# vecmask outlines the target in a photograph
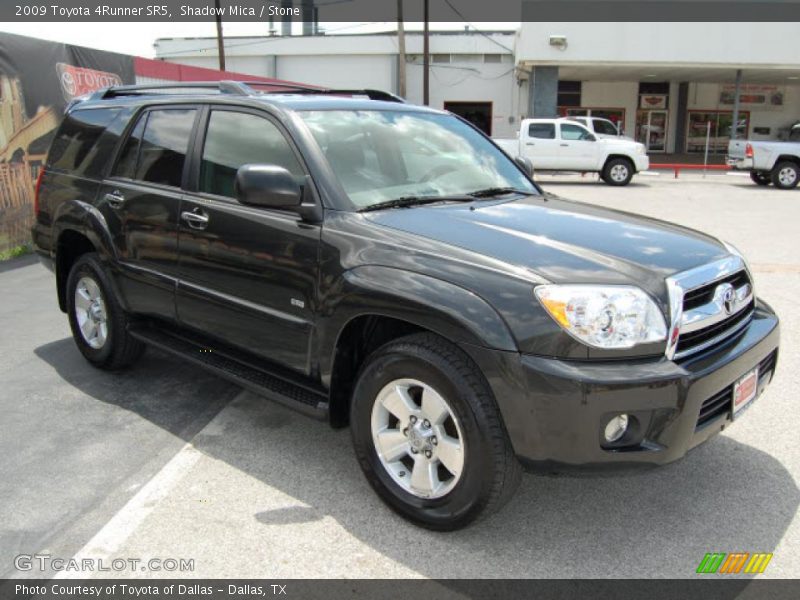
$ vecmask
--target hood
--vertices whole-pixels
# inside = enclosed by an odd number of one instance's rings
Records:
[[[728,253],[719,241],[702,233],[662,221],[544,195],[521,198],[513,201],[434,205],[363,213],[370,222],[489,256],[553,282],[633,283],[652,290],[662,290],[664,277],[725,257]]]
[[[644,145],[630,138],[623,136],[600,136],[600,140],[605,144],[612,146],[624,146],[629,148],[632,146],[642,146],[644,149]]]
[[[629,143],[636,141],[631,137],[624,135],[601,134],[595,133],[598,138],[606,140],[615,140],[628,142]]]

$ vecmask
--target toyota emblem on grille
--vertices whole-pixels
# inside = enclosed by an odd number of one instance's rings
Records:
[[[717,293],[721,300],[723,308],[728,315],[732,314],[735,308],[736,300],[736,291],[730,283],[724,283],[718,286]]]

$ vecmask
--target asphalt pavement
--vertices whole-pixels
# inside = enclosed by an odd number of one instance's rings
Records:
[[[800,192],[759,188],[742,176],[683,174],[678,181],[666,175],[638,176],[627,188],[611,188],[589,176],[539,176],[546,190],[566,197],[662,218],[717,234],[741,248],[752,262],[758,294],[772,304],[782,318],[782,345],[777,374],[771,386],[741,420],[676,463],[640,474],[589,477],[525,475],[517,495],[499,514],[456,533],[432,533],[410,525],[383,506],[365,482],[352,453],[348,430],[336,430],[240,390],[202,371],[150,350],[133,369],[115,374],[95,370],[84,361],[72,343],[66,318],[57,308],[53,275],[27,257],[1,266],[0,375],[0,576],[33,577],[42,573],[15,569],[14,556],[39,553],[62,558],[192,559],[192,570],[173,572],[131,569],[94,574],[98,576],[467,578],[472,577],[692,577],[705,552],[774,552],[764,577],[800,577],[800,443],[798,409],[800,308],[800,259],[797,254]]]

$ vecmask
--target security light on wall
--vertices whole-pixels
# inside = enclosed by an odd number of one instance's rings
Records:
[[[549,37],[549,44],[554,47],[560,50],[565,50],[567,47],[567,40],[566,36],[560,35],[553,35]]]

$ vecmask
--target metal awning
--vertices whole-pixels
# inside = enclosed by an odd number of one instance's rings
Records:
[[[795,68],[743,65],[692,65],[660,64],[611,64],[607,63],[597,64],[556,64],[551,62],[527,61],[520,61],[518,67],[528,70],[534,66],[559,66],[559,79],[581,81],[664,81],[687,82],[731,83],[735,81],[737,69],[742,68],[742,83],[751,83],[781,85],[800,85],[800,64]]]

